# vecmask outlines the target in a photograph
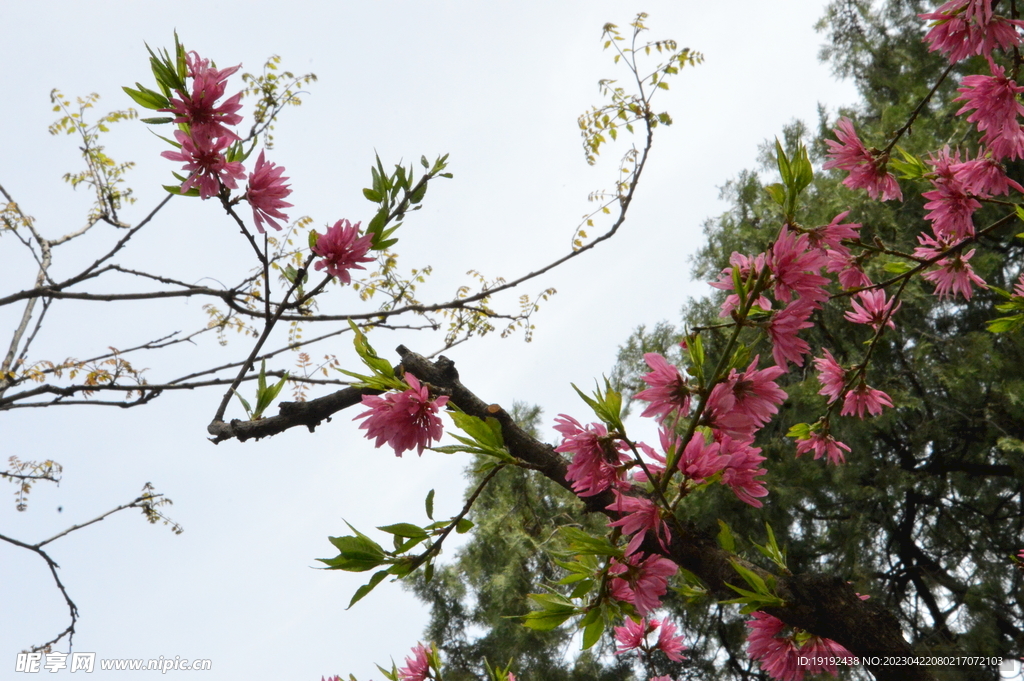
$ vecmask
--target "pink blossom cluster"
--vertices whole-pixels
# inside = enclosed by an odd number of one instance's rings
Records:
[[[865,189],[871,198],[886,201],[893,199],[902,200],[902,193],[895,176],[887,171],[887,155],[874,149],[868,150],[858,137],[850,119],[844,117],[839,120],[838,127],[835,131],[838,141],[825,140],[830,149],[827,155],[830,159],[821,167],[826,170],[835,168],[848,171],[848,176],[843,180],[843,184],[852,189]]]
[[[838,643],[829,639],[815,636],[798,636],[798,631],[786,636],[781,635],[786,626],[781,620],[762,612],[753,612],[753,618],[745,623],[750,630],[747,639],[747,655],[760,663],[762,668],[773,678],[779,681],[802,681],[805,674],[818,674],[827,672],[833,676],[837,675],[836,665],[818,664],[814,660],[831,659],[842,657],[852,657],[851,653]],[[801,665],[801,658],[809,661]]]
[[[359,235],[360,223],[351,224],[346,218],[337,222],[322,235],[318,233],[312,251],[321,258],[313,265],[316,270],[326,269],[329,275],[338,277],[343,284],[351,284],[351,275],[349,271],[353,269],[365,269],[361,264],[374,261],[367,254],[371,247],[373,238],[372,234]]]
[[[829,398],[827,403],[831,404],[845,394],[841,415],[851,415],[856,413],[858,417],[863,419],[865,410],[875,416],[881,414],[883,407],[893,407],[892,402],[887,394],[869,386],[861,379],[857,386],[847,390],[847,372],[835,359],[828,350],[823,348],[823,357],[813,360],[819,372],[819,381],[823,386],[819,393]],[[820,445],[827,449],[827,442]],[[841,445],[848,451],[847,446]]]
[[[424,449],[443,436],[443,425],[436,413],[450,400],[446,395],[431,399],[428,388],[422,385],[416,377],[407,373],[404,379],[409,387],[402,392],[389,392],[382,395],[366,395],[362,397],[362,404],[370,408],[353,419],[366,419],[359,427],[366,430],[367,439],[376,438],[375,447],[379,448],[386,443],[394,449],[396,456],[401,457],[404,451],[415,449],[420,456]]]
[[[677,626],[668,621],[653,619],[648,621],[645,617],[638,620],[627,618],[623,626],[614,628],[617,645],[616,655],[620,655],[635,650],[642,651],[649,654],[657,650],[662,652],[670,659],[678,662],[684,659],[682,652],[686,648],[683,644],[683,636],[676,636]]]
[[[245,169],[240,161],[228,159],[230,148],[241,139],[232,127],[241,123],[241,91],[221,102],[226,90],[228,78],[240,69],[240,65],[218,70],[195,52],[189,52],[186,59],[191,88],[175,91],[177,96],[169,98],[169,108],[161,110],[174,114],[174,121],[180,128],[173,133],[179,150],[163,152],[161,156],[184,164],[183,170],[189,174],[179,189],[183,193],[195,188],[203,200],[220,194],[223,188],[236,190],[238,181],[245,177]],[[267,161],[262,150],[250,175],[245,197],[252,209],[255,225],[262,234],[266,223],[279,231],[282,227],[276,220],[288,220],[282,209],[293,206],[284,200],[291,192],[282,167]]]
[[[1005,18],[994,14],[991,0],[952,0],[943,4],[935,12],[919,14],[920,18],[933,21],[933,26],[924,39],[929,45],[929,51],[938,51],[948,55],[949,61],[953,63],[974,55],[989,57],[996,48],[1009,49],[1021,43],[1021,36],[1017,31],[1017,27],[1024,27],[1024,22]]]
[[[410,656],[406,657],[405,661],[406,665],[398,670],[398,678],[402,681],[424,681],[430,677],[430,648],[421,644],[417,644],[412,650]]]

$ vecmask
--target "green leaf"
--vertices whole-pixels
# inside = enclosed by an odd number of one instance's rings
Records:
[[[601,638],[605,629],[605,622],[603,617],[598,617],[593,621],[584,626],[583,633],[582,648],[586,650],[594,646]]]
[[[565,611],[533,611],[525,615],[523,624],[528,628],[538,631],[547,631],[555,629],[575,614],[575,609],[570,607]]]
[[[172,123],[175,119],[168,117],[157,117],[155,118],[146,118],[140,119],[141,122],[149,124],[163,124]]]
[[[152,110],[165,109],[169,107],[169,102],[168,98],[161,94],[147,88],[136,82],[138,89],[136,90],[126,87],[121,88],[139,105]]]
[[[716,538],[719,545],[725,550],[731,552],[735,552],[735,541],[730,528],[726,522],[720,519],[718,521],[720,530]]]
[[[346,609],[349,609],[356,603],[364,597],[378,585],[388,574],[388,570],[382,570],[374,574],[368,583],[360,587],[355,593]]]
[[[364,188],[363,190],[364,197],[370,201],[376,203],[380,203],[383,201],[383,197],[378,192],[368,188]]]
[[[428,533],[418,526],[408,523],[398,523],[390,525],[378,527],[377,529],[390,534],[401,537],[419,539],[424,539],[428,537]]]
[[[810,424],[804,423],[799,423],[792,426],[787,433],[787,437],[803,440],[810,438],[812,430]]]
[[[424,182],[418,186],[418,187],[411,195],[409,200],[411,204],[419,204],[423,199],[425,195],[427,188],[427,182]]]
[[[163,187],[169,194],[194,197],[200,196],[200,193],[198,189],[194,187],[185,192],[181,192],[181,188],[180,185],[163,185]]]
[[[914,269],[914,266],[904,261],[895,261],[884,264],[883,270],[896,274],[902,274],[910,271]]]
[[[464,534],[471,530],[474,525],[474,523],[466,518],[462,518],[457,522],[456,527],[456,532],[459,534]]]
[[[768,193],[771,199],[780,206],[784,206],[786,202],[786,190],[783,184],[777,183],[773,183],[773,184],[766,186],[765,189]]]
[[[425,500],[425,504],[426,514],[429,519],[433,520],[434,499],[435,495],[435,490],[431,489],[428,493]]]

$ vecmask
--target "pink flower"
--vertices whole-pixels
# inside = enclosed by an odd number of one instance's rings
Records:
[[[209,60],[203,60],[194,52],[190,52],[187,57],[190,75],[193,80],[191,93],[178,91],[179,98],[170,98],[170,108],[162,110],[176,114],[174,122],[188,124],[190,136],[207,139],[224,138],[229,143],[240,139],[236,133],[225,126],[236,125],[242,121],[242,116],[237,113],[240,109],[242,93],[238,93],[219,105],[216,101],[224,95],[227,83],[227,78],[238,70],[240,66],[217,70],[209,66]]]
[[[783,368],[776,366],[760,370],[756,369],[760,356],[756,356],[745,372],[739,375],[734,368],[725,380],[714,387],[708,399],[707,407],[713,427],[741,439],[751,436],[754,431],[767,423],[778,410],[777,405],[786,399],[787,394],[773,381],[786,372]]]
[[[975,110],[967,118],[968,122],[976,123],[978,130],[984,134],[980,141],[986,145],[996,159],[1024,157],[1024,134],[1018,121],[1018,116],[1024,113],[1024,108],[1016,98],[1024,89],[1005,76],[1004,68],[993,63],[990,66],[993,76],[973,75],[962,78],[963,87],[957,88],[962,95],[954,100],[966,102],[956,115]]]
[[[778,366],[788,371],[788,362],[792,362],[798,366],[803,366],[803,356],[811,351],[808,342],[799,337],[800,330],[815,326],[809,319],[817,305],[807,298],[800,298],[792,303],[782,310],[774,313],[765,328],[766,333],[772,343],[773,349],[773,358]]]
[[[648,652],[661,649],[671,660],[680,661],[684,658],[680,653],[685,648],[682,644],[683,637],[674,635],[677,630],[675,625],[666,621],[652,620],[648,623],[645,618],[637,621],[627,617],[623,627],[614,627],[615,637],[618,643],[616,652],[617,656],[633,650],[642,650]],[[648,639],[660,626],[661,630],[656,643],[648,643]]]
[[[948,55],[951,64],[973,55],[982,55],[988,57],[997,46],[1007,50],[1021,43],[1015,27],[1024,25],[1022,22],[993,15],[990,0],[952,0],[939,7],[935,12],[919,14],[920,18],[936,22],[923,40],[929,44],[929,51],[939,51]]]
[[[871,198],[884,201],[892,199],[902,200],[902,194],[896,178],[886,171],[886,159],[876,150],[867,150],[859,139],[850,120],[844,117],[838,121],[838,128],[834,130],[839,141],[825,140],[831,150],[826,154],[832,159],[821,166],[825,170],[835,168],[846,170],[850,173],[842,183],[852,189],[864,188]]]
[[[726,459],[719,455],[720,445],[716,442],[708,443],[702,433],[696,431],[684,449],[677,465],[680,471],[689,479],[699,484],[719,471],[726,463]],[[662,435],[664,445],[666,436],[663,429]],[[674,446],[678,446],[677,440]]]
[[[853,323],[867,324],[877,331],[882,324],[894,329],[896,328],[891,316],[901,307],[902,303],[897,304],[892,308],[895,298],[887,301],[884,290],[878,289],[858,292],[851,302],[853,310],[846,313],[845,318]]]
[[[850,390],[847,394],[840,415],[850,415],[855,413],[863,420],[865,411],[869,412],[874,416],[880,415],[884,406],[893,407],[891,400],[887,394],[879,390],[874,389],[861,382],[857,388]]]
[[[641,554],[635,553],[626,557],[624,563],[616,558],[612,559],[608,572],[611,577],[609,587],[611,596],[617,600],[633,603],[639,613],[644,616],[661,606],[661,597],[666,593],[668,581],[678,570],[678,566],[670,560],[655,554],[641,560]]]
[[[734,251],[730,257],[730,264],[737,268],[741,281],[747,281],[752,275],[755,280],[765,265],[766,254],[763,253],[751,258]],[[734,291],[733,267],[722,269],[718,282],[710,282],[710,286],[726,291]],[[737,294],[733,293],[726,298],[722,305],[719,317],[729,317],[733,310],[739,306],[739,298]],[[765,310],[771,309],[771,301],[762,294],[753,304]]]
[[[1022,273],[1019,278],[1017,283],[1014,288],[1014,294],[1015,296],[1024,298],[1024,273]]]
[[[827,671],[834,676],[838,673],[834,665],[819,665],[810,660],[808,664],[801,664],[798,658],[833,657],[852,657],[851,653],[835,641],[815,636],[798,636],[799,630],[788,636],[779,636],[786,625],[780,620],[766,613],[759,611],[752,613],[753,619],[746,622],[746,626],[750,629],[747,639],[747,653],[748,657],[759,662],[761,666],[771,677],[780,681],[802,681],[805,673],[816,674]],[[796,641],[806,638],[802,644]]]
[[[362,397],[362,404],[370,409],[352,419],[366,418],[359,428],[367,430],[367,439],[377,438],[375,446],[379,448],[386,442],[395,450],[396,456],[401,456],[404,451],[416,448],[419,455],[434,441],[439,440],[443,434],[442,422],[437,415],[438,410],[448,402],[448,396],[440,396],[431,401],[428,389],[420,384],[416,377],[407,373],[404,377],[410,388],[401,392],[389,392],[382,395],[366,395]]]
[[[342,219],[329,228],[324,235],[319,235],[312,251],[323,258],[315,263],[315,270],[327,269],[328,274],[338,277],[344,284],[351,284],[350,269],[366,269],[359,263],[372,262],[373,257],[365,257],[372,243],[373,236],[369,234],[359,237],[360,222],[352,226],[347,219]]]
[[[618,520],[608,522],[608,527],[621,527],[623,534],[632,536],[625,551],[627,556],[636,552],[642,543],[647,532],[652,532],[659,541],[663,548],[671,538],[670,530],[661,518],[658,507],[649,499],[623,494],[616,488],[614,492],[616,500],[605,508],[621,514]]]
[[[829,225],[815,228],[807,232],[811,247],[819,249],[824,253],[830,250],[839,250],[849,252],[841,243],[843,239],[856,240],[860,237],[858,231],[863,225],[857,223],[841,223],[851,211],[847,210],[835,216]]]
[[[624,627],[614,627],[616,641],[618,642],[616,653],[618,655],[637,649],[644,645],[646,641],[646,637],[649,631],[646,619],[642,619],[638,621],[631,618],[627,618],[624,623]]]
[[[755,479],[767,472],[765,468],[758,468],[759,464],[764,461],[766,457],[760,456],[761,449],[750,446],[749,442],[738,441],[724,435],[720,442],[722,456],[725,457],[721,483],[730,487],[738,499],[754,507],[760,508],[764,505],[756,498],[767,496],[768,490],[764,487],[763,481]]]
[[[936,284],[935,294],[941,299],[959,292],[968,301],[972,295],[972,283],[986,289],[986,282],[974,272],[968,261],[973,257],[975,249],[965,254],[957,253],[952,257],[943,258],[934,263],[937,269],[931,270],[922,275],[924,279]],[[925,260],[930,260],[944,253],[950,245],[950,239],[935,240],[926,235],[920,235],[919,240],[922,246],[914,250],[914,255]]]
[[[1018,183],[1008,178],[1003,165],[991,157],[984,157],[979,154],[979,158],[950,166],[952,170],[961,183],[964,190],[976,196],[986,198],[995,195],[1007,195],[1011,189],[1024,193],[1024,188]]]
[[[425,681],[430,674],[430,649],[418,643],[412,650],[412,655],[405,657],[406,666],[398,670],[398,678],[402,681]]]
[[[226,138],[212,139],[191,137],[180,130],[174,130],[175,138],[181,146],[179,151],[166,151],[161,153],[162,157],[186,164],[183,168],[189,175],[182,185],[180,190],[183,194],[195,186],[199,191],[202,199],[207,199],[220,193],[222,185],[231,189],[237,188],[236,181],[244,178],[244,170],[240,162],[227,162],[224,153],[230,141]]]
[[[249,175],[249,184],[246,194],[246,198],[252,208],[255,223],[258,231],[264,233],[263,221],[265,221],[276,230],[283,229],[274,219],[287,220],[287,216],[280,209],[293,206],[283,200],[293,191],[284,182],[290,178],[282,176],[285,168],[266,161],[262,150],[256,162],[255,171]]]
[[[615,461],[620,464],[628,460],[628,456],[621,451],[622,443],[612,443],[608,441],[607,429],[603,424],[593,423],[585,428],[572,417],[562,414],[557,417],[555,429],[564,435],[562,444],[554,450],[558,453],[573,453],[573,459],[567,468],[566,478],[573,482],[573,489],[579,496],[592,496],[600,493],[619,482],[619,469],[610,461]]]
[[[834,402],[842,395],[846,381],[846,372],[827,349],[823,348],[824,357],[814,359],[814,363],[819,372],[819,380],[823,387],[818,394],[827,396],[829,405]]]
[[[783,225],[776,240],[769,250],[768,265],[773,276],[774,294],[776,299],[783,302],[789,302],[794,292],[817,303],[827,299],[828,295],[823,289],[828,283],[828,279],[818,274],[827,261],[826,255],[816,248],[811,248],[810,237],[806,234],[798,234],[790,231],[787,225]]]
[[[982,204],[969,195],[960,175],[955,172],[954,168],[960,165],[958,152],[951,156],[947,146],[938,155],[931,158],[929,162],[935,169],[935,176],[931,180],[934,190],[922,193],[923,198],[931,199],[924,206],[931,211],[924,216],[933,223],[933,231],[938,235],[952,234],[960,238],[974,234],[973,214]]]
[[[839,274],[838,279],[841,287],[845,289],[856,289],[873,285],[870,279],[865,273],[855,258],[845,249],[841,250],[835,249],[828,251],[828,263],[825,270]]]
[[[326,680],[322,675],[321,681],[344,681],[340,675],[336,675],[331,677],[326,678]]]
[[[667,620],[662,620],[657,647],[670,659],[674,661],[681,662],[684,658],[681,652],[687,648],[683,644],[683,636],[676,636],[677,626]]]
[[[685,379],[680,373],[677,367],[671,364],[659,353],[646,353],[643,358],[652,371],[641,378],[651,387],[634,395],[634,397],[651,403],[640,416],[645,417],[658,417],[661,421],[678,411],[683,417],[688,413],[690,406],[690,390]]]
[[[797,457],[809,451],[814,451],[814,461],[827,455],[829,461],[833,464],[838,465],[845,462],[845,457],[841,450],[850,451],[850,447],[843,443],[838,441],[825,431],[815,431],[806,439],[798,440],[796,444]]]

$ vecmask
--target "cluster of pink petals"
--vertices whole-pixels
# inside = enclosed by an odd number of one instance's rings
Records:
[[[190,134],[194,137],[211,139],[221,137],[227,138],[230,143],[240,138],[226,125],[236,125],[242,121],[242,116],[237,113],[240,109],[242,93],[238,93],[218,105],[218,101],[225,93],[228,77],[239,70],[241,65],[219,70],[211,67],[209,61],[200,58],[196,52],[190,52],[187,56],[189,75],[192,79],[191,92],[178,91],[179,98],[170,98],[170,107],[164,110],[175,114],[174,122],[188,125]]]
[[[237,181],[244,178],[244,170],[240,162],[228,162],[225,155],[228,147],[240,138],[227,126],[240,124],[242,117],[237,113],[241,106],[241,92],[218,104],[225,91],[227,78],[238,70],[238,66],[219,70],[211,67],[208,60],[201,59],[194,51],[187,55],[189,76],[192,80],[191,91],[176,91],[177,96],[170,99],[170,107],[163,110],[175,114],[174,122],[184,125],[188,131],[176,130],[174,134],[180,148],[177,152],[163,152],[161,156],[185,164],[183,169],[190,174],[181,187],[182,194],[196,186],[203,200],[218,195],[223,187],[235,190]]]
[[[990,63],[992,76],[972,75],[964,77],[960,88],[961,96],[953,100],[966,102],[957,115],[974,110],[966,119],[970,122],[975,123],[979,131],[984,133],[980,142],[987,147],[996,160],[1005,158],[1016,159],[1024,157],[1024,135],[1018,117],[1024,113],[1024,106],[1017,99],[1017,95],[1024,91],[1024,87],[1019,86],[1005,75],[1005,71],[1001,66]]]
[[[880,415],[884,407],[892,407],[893,405],[888,395],[882,391],[870,387],[862,381],[857,387],[847,392],[841,412],[842,416],[855,414],[863,420],[865,411],[874,416]]]
[[[739,374],[734,368],[725,380],[714,387],[707,401],[707,408],[712,427],[738,439],[752,439],[753,433],[771,419],[787,396],[774,380],[785,373],[785,369],[775,366],[760,370],[756,369],[760,356],[755,357],[745,372]]]
[[[830,250],[838,250],[849,253],[848,249],[841,244],[842,240],[858,240],[861,223],[845,223],[841,222],[849,215],[849,209],[835,216],[829,225],[817,227],[807,232],[811,247],[815,248],[826,254]]]
[[[648,623],[646,619],[635,620],[627,618],[623,627],[614,627],[615,637],[618,643],[616,653],[620,655],[627,652],[640,649],[649,652],[660,649],[670,659],[677,662],[685,659],[681,651],[685,649],[682,636],[676,636],[677,627],[669,621],[652,619]],[[657,642],[652,645],[647,639],[660,628]]]
[[[768,337],[772,344],[772,350],[773,358],[778,366],[788,370],[788,362],[792,362],[798,366],[803,366],[804,355],[810,353],[810,347],[806,340],[800,338],[798,334],[803,329],[814,327],[814,323],[808,320],[818,306],[808,298],[800,298],[790,304],[784,309],[773,314],[765,329]]]
[[[805,674],[818,674],[826,672],[834,676],[838,675],[835,665],[818,664],[813,660],[823,658],[852,657],[852,654],[839,644],[829,639],[812,636],[801,644],[795,640],[795,635],[780,636],[786,625],[780,619],[759,611],[752,613],[753,618],[745,623],[749,629],[747,653],[748,657],[759,662],[762,668],[774,679],[781,681],[802,681]],[[807,658],[807,664],[800,664],[800,658]]]
[[[253,211],[254,221],[259,232],[264,233],[263,223],[266,222],[276,230],[283,229],[275,220],[287,220],[287,215],[280,210],[293,205],[283,200],[292,193],[289,186],[285,183],[289,178],[283,176],[284,168],[274,163],[266,162],[263,150],[257,159],[254,172],[250,174],[246,197]]]
[[[843,180],[843,184],[852,189],[865,189],[871,198],[886,201],[892,199],[902,200],[902,194],[895,176],[887,172],[885,159],[875,152],[866,149],[854,130],[852,122],[844,116],[838,123],[838,128],[834,130],[839,141],[825,140],[831,150],[826,155],[832,159],[821,166],[826,170],[836,168],[846,170],[850,173],[847,178]]]
[[[959,238],[974,234],[973,214],[982,204],[971,195],[962,179],[962,175],[953,170],[961,165],[958,152],[953,153],[946,147],[929,160],[935,171],[931,181],[933,189],[922,194],[928,201],[924,207],[930,211],[924,217],[932,223],[932,229],[936,235],[954,235]]]
[[[987,288],[986,282],[974,272],[969,262],[975,253],[973,249],[966,253],[957,252],[951,257],[942,258],[934,263],[936,269],[931,270],[922,275],[924,279],[936,284],[935,293],[941,299],[958,293],[968,301],[972,296],[973,284],[983,288]],[[922,246],[914,250],[915,257],[930,260],[944,253],[950,245],[948,239],[938,241],[926,235],[920,235],[919,240]]]
[[[617,600],[632,603],[638,612],[644,616],[661,606],[661,598],[667,591],[669,578],[676,574],[678,567],[674,562],[657,554],[653,554],[643,559],[639,558],[644,554],[636,553],[626,556],[624,563],[613,557],[608,572],[611,577],[609,581],[609,590],[611,597]]]
[[[758,466],[766,459],[760,453],[762,449],[751,446],[750,441],[735,440],[726,435],[719,440],[721,456],[724,460],[721,483],[729,486],[738,499],[758,509],[764,505],[757,499],[768,495],[768,491],[762,481],[757,479],[768,471]]]
[[[348,220],[342,219],[329,228],[324,235],[319,235],[312,251],[321,257],[314,266],[318,271],[326,268],[328,274],[338,277],[343,284],[351,284],[350,269],[365,269],[360,263],[371,262],[374,258],[365,256],[370,248],[373,238],[371,234],[359,235],[360,223],[350,224]]]
[[[876,331],[884,324],[890,328],[895,329],[895,325],[891,317],[901,307],[902,303],[896,303],[894,308],[895,298],[888,300],[883,289],[860,291],[851,302],[852,310],[845,313],[845,318],[851,322],[869,325]]]
[[[1019,278],[1014,288],[1014,294],[1015,296],[1024,298],[1024,273],[1022,273]]]
[[[765,266],[766,254],[762,253],[752,258],[734,251],[730,258],[730,264],[737,268],[740,279],[745,281],[753,274],[755,279]],[[734,291],[733,267],[722,269],[718,282],[710,282],[710,286],[726,291]],[[728,318],[739,305],[739,296],[735,293],[731,293],[723,302],[719,316]],[[764,310],[769,310],[772,306],[771,301],[762,294],[753,304]]]
[[[848,252],[844,252],[834,248],[828,252],[829,258],[826,268],[828,272],[838,273],[838,279],[841,287],[845,289],[856,289],[871,286],[872,282],[863,270],[855,257]]]
[[[366,418],[359,428],[367,430],[366,437],[370,439],[376,438],[375,446],[379,448],[387,442],[399,457],[405,451],[415,449],[420,456],[425,448],[443,436],[443,425],[436,412],[449,401],[447,396],[440,396],[431,401],[428,389],[420,384],[417,378],[411,374],[406,374],[405,379],[410,388],[401,392],[389,392],[382,395],[367,395],[362,397],[362,404],[370,409],[352,419]]]
[[[421,644],[417,644],[411,651],[412,654],[405,658],[406,666],[398,670],[398,678],[402,681],[425,681],[430,674],[430,649]]]
[[[189,175],[179,190],[184,193],[195,187],[203,200],[221,193],[221,185],[234,190],[237,186],[236,182],[244,178],[245,172],[240,162],[227,162],[224,152],[231,142],[225,137],[218,138],[191,137],[179,129],[173,133],[180,146],[180,151],[166,151],[161,153],[162,157],[185,164],[183,168]]]
[[[669,362],[659,353],[645,353],[644,360],[653,371],[641,377],[650,387],[640,392],[636,393],[634,397],[651,403],[640,416],[645,417],[656,417],[660,420],[664,420],[673,414],[678,413],[684,416],[689,412],[691,399],[689,386],[677,367]]]
[[[971,194],[983,198],[987,198],[996,195],[1008,195],[1011,189],[1020,192],[1024,192],[1024,187],[1007,177],[1004,165],[990,156],[984,155],[979,152],[978,158],[951,165],[950,169],[961,183],[963,188]]]
[[[609,442],[607,428],[598,422],[584,428],[576,419],[561,413],[556,419],[555,429],[562,434],[563,440],[556,452],[573,454],[573,458],[567,469],[566,478],[573,483],[573,489],[579,496],[593,496],[606,490],[620,482],[620,472],[617,466],[628,460],[628,456],[622,450],[622,444]]]
[[[787,225],[783,225],[777,238],[771,247],[767,262],[768,267],[771,271],[774,295],[777,300],[789,303],[795,293],[819,306],[821,302],[828,299],[828,295],[824,288],[828,283],[828,279],[818,274],[827,261],[827,256],[819,249],[811,246],[811,236],[790,231]]]
[[[635,553],[640,547],[648,531],[652,532],[664,548],[671,538],[671,534],[667,524],[662,519],[657,505],[649,499],[624,494],[615,488],[615,501],[605,508],[616,512],[620,515],[619,519],[608,523],[608,527],[620,527],[624,535],[632,536],[625,551],[627,556]]]
[[[947,54],[950,62],[954,63],[973,55],[989,56],[996,47],[1008,49],[1020,44],[1021,40],[1016,27],[1024,26],[1024,22],[1009,19],[993,14],[991,0],[951,0],[938,8],[935,12],[919,14],[920,19],[935,21],[934,25],[924,39],[929,45],[929,50]]]
[[[720,444],[716,442],[708,442],[702,433],[696,432],[684,448],[677,465],[678,469],[689,479],[699,484],[703,482],[721,470],[726,463],[726,459],[720,455]],[[665,445],[667,435],[662,430],[662,441]]]
[[[846,382],[846,372],[827,349],[823,348],[824,357],[814,359],[814,364],[820,373],[818,377],[823,387],[818,393],[827,397],[829,405],[834,402],[843,394]]]
[[[851,452],[850,447],[836,439],[826,432],[822,431],[816,431],[811,433],[810,437],[796,442],[797,457],[812,450],[814,454],[814,461],[826,456],[831,464],[838,465],[845,462],[845,457],[842,451]]]

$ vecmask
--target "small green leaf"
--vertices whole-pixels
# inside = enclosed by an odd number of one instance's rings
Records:
[[[459,534],[464,534],[471,530],[474,525],[474,523],[466,518],[462,518],[457,522],[456,527],[456,532]]]
[[[717,543],[725,550],[731,552],[735,552],[735,541],[729,526],[725,521],[719,519],[718,522],[720,530],[717,536]]]
[[[370,201],[376,203],[382,203],[383,197],[378,192],[368,188],[364,188],[363,190],[364,197]]]
[[[378,585],[388,574],[388,570],[383,570],[377,572],[373,575],[368,583],[360,587],[355,593],[346,609],[349,609],[356,603],[364,597]]]
[[[883,270],[896,274],[902,274],[910,271],[914,269],[914,266],[904,261],[895,261],[884,264]]]
[[[378,527],[377,529],[390,534],[401,537],[419,539],[424,539],[428,537],[428,533],[418,526],[408,523],[398,523],[390,525]]]
[[[582,648],[586,650],[594,646],[601,638],[605,629],[604,617],[598,617],[593,621],[584,626],[583,633]]]
[[[433,520],[434,499],[435,495],[435,490],[431,489],[428,493],[426,497],[425,502],[426,514],[429,519]]]

